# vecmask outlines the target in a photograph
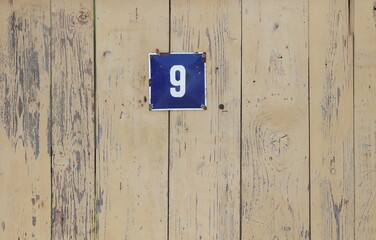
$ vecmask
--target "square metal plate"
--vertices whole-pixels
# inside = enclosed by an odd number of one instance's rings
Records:
[[[204,52],[185,52],[183,53],[170,53],[166,54],[160,53],[149,53],[149,98],[150,110],[154,111],[161,110],[205,110],[207,105],[206,98],[206,57]]]

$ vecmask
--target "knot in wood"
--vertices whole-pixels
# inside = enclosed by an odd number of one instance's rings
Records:
[[[79,12],[79,16],[78,19],[80,23],[84,24],[88,22],[89,18],[89,10],[85,9],[86,8],[82,8]]]

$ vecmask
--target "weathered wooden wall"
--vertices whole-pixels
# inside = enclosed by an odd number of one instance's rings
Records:
[[[353,93],[353,44],[352,31],[350,27],[350,10],[349,1],[312,0],[309,9],[309,23],[310,35],[309,39],[310,75],[310,136],[311,212],[311,239],[354,239],[354,190],[354,156]]]
[[[243,239],[309,239],[309,153],[308,78],[308,1],[272,1],[243,1],[243,20],[242,97],[242,223]]]
[[[210,0],[206,1],[194,0],[65,0],[0,0],[0,240],[25,239],[106,239],[205,240],[280,240],[285,239],[376,240],[376,38],[376,0]],[[148,53],[158,50],[162,52],[206,51],[208,109],[204,111],[150,112],[148,108]]]
[[[46,0],[36,2],[26,0],[14,2],[1,1],[0,14],[0,132],[0,239],[50,239],[51,222],[51,160],[50,156],[51,142],[50,107],[51,96],[50,92],[51,82],[50,51],[51,34],[50,29],[50,3]]]

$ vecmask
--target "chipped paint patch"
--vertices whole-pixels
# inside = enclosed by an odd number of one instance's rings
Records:
[[[36,48],[33,33],[36,26],[35,21],[18,17],[14,11],[8,19],[8,38],[7,42],[8,48],[8,53],[2,53],[1,59],[3,59],[2,67],[4,70],[0,77],[0,97],[3,101],[0,104],[0,118],[7,135],[15,150],[18,144],[32,148],[35,159],[39,154],[39,145],[40,101],[38,95],[40,91],[40,73],[39,54]]]
[[[98,133],[96,139],[96,144],[99,145],[103,132],[101,125],[98,125]]]

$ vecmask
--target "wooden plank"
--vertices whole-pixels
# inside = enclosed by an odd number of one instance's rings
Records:
[[[49,1],[42,0],[38,1],[1,1],[0,14],[0,149],[0,239],[50,239],[50,177],[49,133],[48,129],[50,94],[50,76],[49,57],[50,35],[49,31],[50,19]]]
[[[162,51],[168,51],[169,35],[169,0],[157,0],[152,2],[145,0],[133,0],[129,1],[111,0],[97,0],[97,24],[96,35],[97,49],[96,53],[97,59],[97,203],[97,220],[96,224],[98,239],[119,239],[138,240],[142,239],[167,240],[167,234],[168,150],[168,112],[148,112],[148,52],[155,52],[156,47]]]
[[[199,239],[239,239],[240,213],[240,97],[241,41],[241,1],[206,1],[194,0],[190,1],[174,0],[171,4],[171,51],[175,52],[186,51],[206,51],[208,110],[202,111],[170,112],[170,181],[169,218],[170,226],[169,239],[180,239],[184,240]],[[223,103],[223,109],[218,108]]]
[[[376,44],[376,2],[373,0],[356,1],[355,10],[355,23],[354,34],[355,44],[354,49],[355,103],[355,159],[356,163],[355,186],[355,231],[356,239],[376,239],[376,163],[375,159],[376,137],[376,113],[375,115],[376,103],[375,99],[376,93]]]
[[[52,239],[94,239],[94,201],[95,197],[94,178],[95,155],[94,148],[94,70],[93,1],[83,0],[57,1],[52,1],[52,20],[52,102],[52,149],[53,153],[52,166]]]
[[[311,112],[310,127],[311,135],[310,140],[311,146],[311,239],[354,239],[354,195],[353,116],[353,89],[352,66],[353,62],[352,51],[352,38],[349,29],[349,9],[348,0],[311,0],[309,16],[310,46],[310,104]]]
[[[251,0],[243,2],[243,46],[242,115],[243,121],[242,176],[242,239],[309,239],[309,145],[308,94],[308,1],[272,1]]]

